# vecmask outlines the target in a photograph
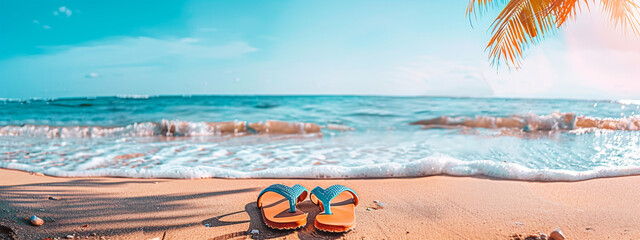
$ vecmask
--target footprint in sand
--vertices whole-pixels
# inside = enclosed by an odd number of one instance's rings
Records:
[[[15,239],[14,236],[13,230],[7,227],[0,225],[0,240],[11,240]]]

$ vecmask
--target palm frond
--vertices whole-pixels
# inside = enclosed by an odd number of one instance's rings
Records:
[[[567,20],[574,19],[578,13],[582,11],[583,6],[589,10],[589,3],[595,4],[595,0],[470,0],[466,13],[467,17],[481,13],[485,13],[488,9],[503,4],[507,4],[490,26],[492,36],[485,49],[489,51],[489,59],[492,66],[497,67],[504,62],[508,68],[514,67],[518,69],[524,57],[523,53],[530,44],[534,44],[564,25]],[[632,0],[601,0],[603,10],[613,23],[615,28],[619,25],[625,30],[630,30],[634,33],[640,35],[640,6]]]
[[[578,12],[581,12],[581,7],[578,0],[553,0],[549,7],[550,14],[554,15],[556,24],[557,27],[561,27],[567,20],[575,18]],[[588,9],[588,0],[584,0],[585,5]]]
[[[616,28],[619,24],[623,30],[630,29],[634,34],[640,35],[640,8],[637,3],[632,0],[602,0],[603,7],[603,11],[607,14],[613,23]]]
[[[467,17],[473,13],[476,17],[478,13],[483,13],[487,11],[489,9],[493,7],[497,7],[500,4],[504,4],[508,2],[510,0],[470,0],[467,9],[465,16]]]
[[[492,24],[492,37],[486,47],[489,52],[489,58],[493,66],[499,66],[502,61],[509,67],[519,68],[522,59],[524,51],[530,43],[535,43],[546,35],[552,32],[556,29],[556,25],[549,9],[550,0],[510,0]]]
[[[470,19],[470,15],[474,16],[475,20],[477,20],[478,16],[483,14],[489,10],[489,9],[503,5],[509,1],[510,0],[470,0],[466,10],[465,17],[469,18],[469,22],[472,28],[473,28],[473,22],[471,18]]]

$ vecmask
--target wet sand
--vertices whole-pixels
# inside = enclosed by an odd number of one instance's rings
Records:
[[[568,239],[640,239],[640,192],[636,190],[640,184],[640,176],[598,179],[578,182],[556,182],[548,183],[441,176],[393,179],[312,180],[282,179],[207,179],[189,180],[167,179],[85,178],[61,178],[35,175],[24,172],[0,169],[0,227],[0,240],[10,229],[17,239],[63,238],[69,234],[81,239],[242,239],[250,238],[265,239],[514,239],[520,235],[524,238],[541,232],[547,234],[559,227]],[[332,234],[315,231],[312,223],[298,231],[279,231],[267,229],[262,222],[259,211],[255,205],[255,198],[261,189],[274,183],[301,184],[309,189],[319,185],[325,187],[335,184],[347,185],[358,192],[361,203],[356,209],[357,221],[355,229],[345,234]],[[309,224],[320,210],[307,200],[299,205],[300,209],[309,213]],[[34,214],[44,218],[45,224],[38,227],[30,225],[24,218]],[[384,203],[384,208],[377,208],[374,200]],[[250,235],[251,230],[259,230],[258,234]]]

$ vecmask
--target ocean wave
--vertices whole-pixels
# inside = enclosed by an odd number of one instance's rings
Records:
[[[146,95],[117,95],[114,97],[118,98],[125,99],[148,99],[152,96]]]
[[[53,106],[66,107],[74,108],[77,107],[91,107],[95,105],[88,103],[74,104],[76,105],[68,104],[50,103],[49,105]]]
[[[0,102],[0,160],[0,167],[37,172],[58,176],[115,176],[139,178],[165,177],[170,178],[348,178],[413,177],[436,175],[473,176],[536,181],[574,181],[594,178],[640,174],[640,131],[617,131],[594,128],[564,129],[557,131],[528,132],[486,129],[423,130],[418,126],[407,125],[411,121],[441,116],[466,116],[470,119],[495,116],[509,117],[515,114],[541,123],[551,119],[544,115],[554,112],[573,112],[593,120],[611,120],[625,130],[636,130],[637,114],[639,105],[624,105],[611,101],[517,100],[350,97],[196,96],[189,98],[173,96],[120,95],[121,99],[111,96],[24,102]],[[294,135],[259,135],[234,138],[245,134],[227,131],[223,136],[204,121],[260,120],[271,118],[287,122],[308,121],[323,124],[323,138]],[[267,110],[255,108],[270,107],[264,103],[281,105]],[[141,156],[125,160],[120,156]],[[179,119],[191,121],[165,120],[160,119]],[[554,126],[556,122],[550,121],[547,125]]]
[[[59,98],[46,98],[38,97],[34,97],[32,98],[0,98],[0,102],[22,103],[26,103],[43,101],[45,102],[50,101],[54,101],[58,99]]]
[[[229,136],[227,135],[242,136],[247,134],[243,131],[230,132],[225,132],[208,122],[194,122],[164,119],[159,122],[140,122],[118,127],[100,126],[63,126],[41,125],[14,125],[0,126],[0,136],[15,137],[50,138],[91,138],[114,137],[142,137],[165,136],[179,137],[202,136]],[[332,124],[328,124],[326,128],[330,130],[347,131],[355,130],[347,126]],[[244,124],[244,121],[236,121],[236,124]],[[297,126],[305,126],[301,123],[293,123]],[[314,135],[312,131],[308,135]],[[301,135],[306,135],[306,133],[301,133]]]
[[[396,117],[400,116],[389,112],[378,111],[372,110],[368,110],[366,111],[357,111],[353,113],[349,114],[350,116],[363,117],[383,117],[388,118],[392,117]]]
[[[3,102],[20,102],[25,100],[18,98],[17,98],[0,98],[0,101]]]
[[[618,100],[617,103],[624,105],[640,105],[640,100]]]
[[[409,177],[420,177],[437,175],[483,177],[512,180],[548,182],[553,181],[579,181],[597,178],[636,175],[640,174],[640,166],[620,167],[597,167],[591,170],[580,171],[553,169],[533,169],[518,164],[497,162],[488,160],[464,161],[447,156],[434,156],[407,163],[393,163],[373,164],[355,167],[331,166],[298,167],[276,168],[249,172],[206,166],[162,166],[155,168],[142,169],[138,168],[122,169],[103,169],[81,170],[74,171],[56,168],[43,169],[39,167],[15,162],[0,162],[0,167],[32,172],[40,172],[47,175],[62,177],[96,177],[101,176],[139,178],[165,178],[188,179],[211,178],[310,178],[314,179],[321,178],[386,178]]]
[[[54,138],[89,138],[112,137],[139,137],[162,136],[212,136],[221,135],[221,133],[210,127],[204,122],[191,122],[163,120],[160,122],[148,122],[134,123],[129,125],[118,127],[90,126],[61,126],[39,125],[24,125],[20,126],[12,125],[4,126],[0,127],[0,136],[14,136],[31,137]],[[166,131],[169,129],[177,129],[172,132]]]

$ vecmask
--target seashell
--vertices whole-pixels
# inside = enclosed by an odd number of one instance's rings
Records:
[[[43,225],[44,224],[44,220],[34,215],[28,219],[30,220],[30,221],[32,225],[37,226]]]
[[[565,240],[565,237],[561,230],[558,227],[555,231],[551,232],[548,239],[553,240]]]

